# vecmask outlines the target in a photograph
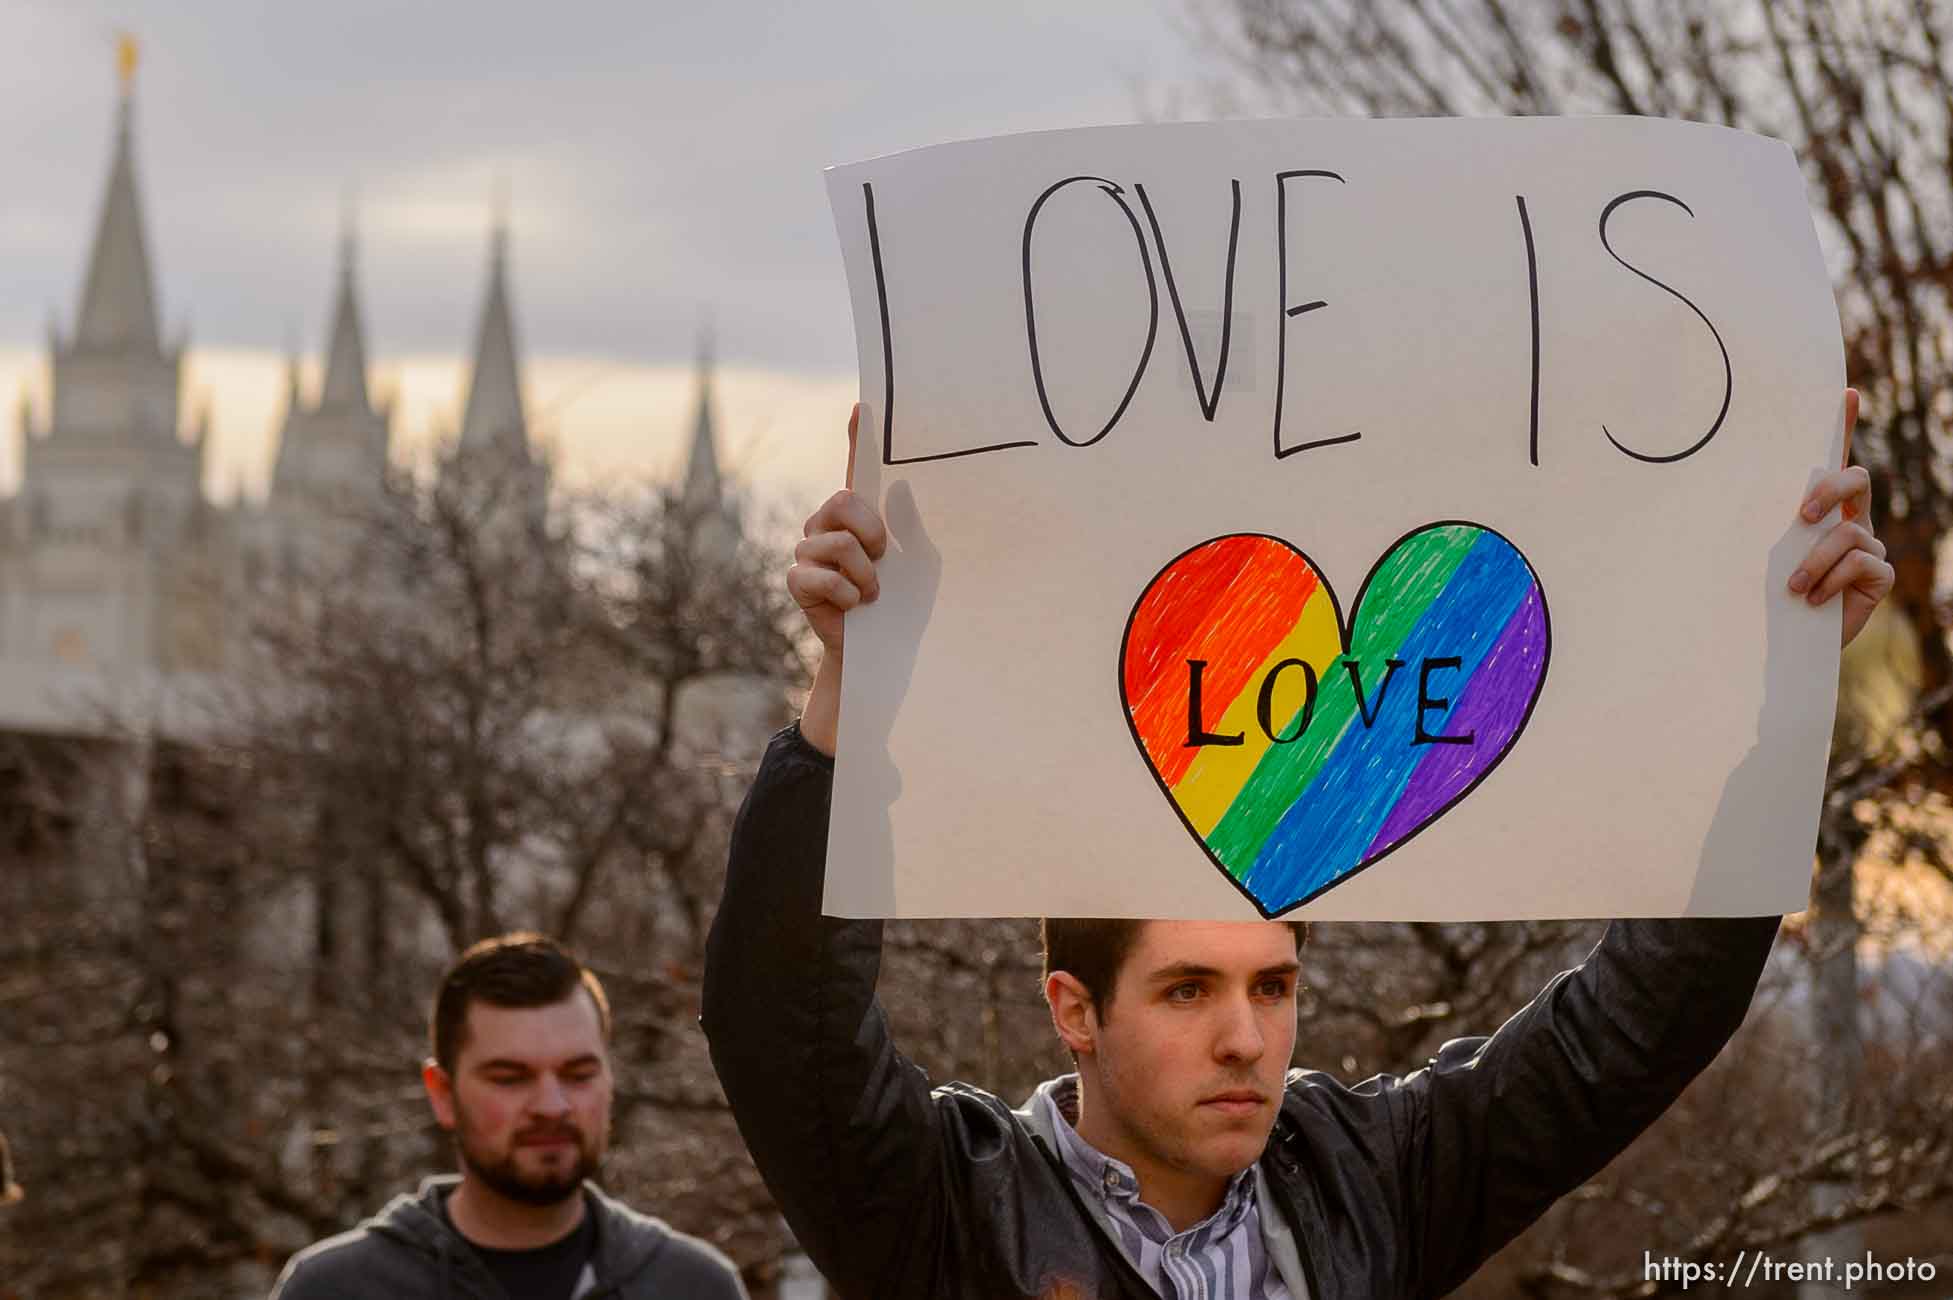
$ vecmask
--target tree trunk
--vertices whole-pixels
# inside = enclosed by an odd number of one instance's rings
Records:
[[[1841,843],[1843,835],[1824,835],[1827,864],[1819,871],[1814,896],[1813,946],[1817,964],[1811,1003],[1811,1026],[1817,1057],[1817,1089],[1813,1139],[1820,1142],[1843,1131],[1851,1121],[1851,1101],[1857,1089],[1863,1058],[1858,1019],[1859,995],[1857,948],[1860,927],[1855,914],[1852,865],[1855,855]],[[1855,1223],[1812,1234],[1804,1243],[1803,1258],[1845,1261],[1863,1257],[1863,1229]],[[1849,1195],[1848,1183],[1819,1179],[1811,1188],[1811,1211],[1824,1214],[1840,1205]],[[1799,1300],[1825,1300],[1844,1295],[1841,1278],[1834,1282],[1816,1281],[1799,1284]],[[1849,817],[1848,810],[1832,816]]]
[[[329,1045],[336,1042],[341,980],[339,923],[342,900],[339,853],[335,852],[333,814],[329,806],[321,809],[314,831],[313,890],[313,946],[310,997],[312,1013],[307,1028],[311,1042],[306,1073],[304,1110],[298,1121],[307,1132],[304,1139],[309,1150],[310,1194],[328,1204],[336,1194],[331,1146],[312,1137],[324,1125],[331,1109],[332,1081],[337,1069],[337,1052]]]

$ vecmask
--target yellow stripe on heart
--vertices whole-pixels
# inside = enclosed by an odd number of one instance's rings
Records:
[[[1260,688],[1267,674],[1285,659],[1300,659],[1309,665],[1325,689],[1328,685],[1328,669],[1342,654],[1341,631],[1332,600],[1320,586],[1305,605],[1294,629],[1262,660],[1246,686],[1226,708],[1217,724],[1209,724],[1209,730],[1220,735],[1243,734],[1242,745],[1206,745],[1172,791],[1183,816],[1204,839],[1219,823],[1272,743],[1257,717]],[[1274,717],[1276,731],[1283,731],[1299,710],[1303,678],[1299,670],[1293,670],[1278,683],[1277,698],[1299,700],[1294,709]]]

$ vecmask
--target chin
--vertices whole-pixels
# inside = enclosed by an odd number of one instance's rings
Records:
[[[1209,1171],[1231,1175],[1255,1163],[1265,1150],[1272,1127],[1273,1114],[1232,1123],[1217,1131],[1211,1131],[1203,1145]]]
[[[1211,1140],[1206,1144],[1200,1161],[1208,1174],[1230,1178],[1256,1163],[1265,1149],[1267,1138],[1266,1131],[1259,1131],[1253,1135],[1242,1133]]]

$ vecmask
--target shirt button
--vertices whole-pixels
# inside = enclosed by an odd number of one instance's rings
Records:
[[[1167,1249],[1169,1254],[1176,1258],[1182,1257],[1185,1253],[1185,1245],[1184,1241],[1176,1240],[1169,1243]]]
[[[1109,1167],[1104,1170],[1102,1182],[1105,1190],[1108,1194],[1115,1192],[1119,1184],[1119,1176],[1116,1170]]]

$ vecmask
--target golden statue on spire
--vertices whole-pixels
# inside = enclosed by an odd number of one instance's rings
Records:
[[[117,33],[117,57],[118,75],[122,94],[126,97],[132,94],[139,55],[138,44],[135,37],[126,31]]]

